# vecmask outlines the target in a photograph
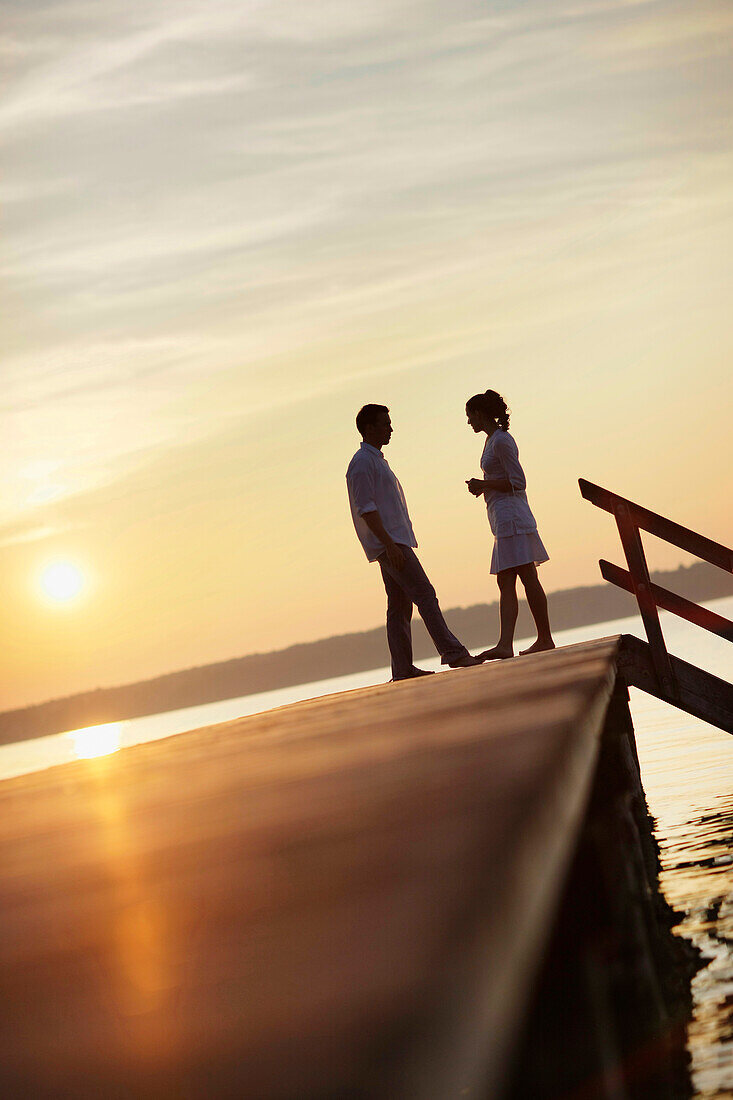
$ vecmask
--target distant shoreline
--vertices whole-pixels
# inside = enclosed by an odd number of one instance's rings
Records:
[[[171,673],[137,683],[94,690],[0,713],[0,745],[101,723],[140,717],[379,668],[389,662],[384,626],[372,630],[328,638],[264,654],[255,654]],[[634,615],[637,604],[632,596],[607,584],[562,590],[549,595],[551,621],[556,631]],[[654,582],[696,602],[733,595],[733,577],[702,562],[672,571],[653,573]],[[494,603],[447,610],[445,616],[452,629],[470,649],[487,643],[498,628],[498,605]],[[434,655],[434,649],[420,619],[413,622],[414,654],[418,661]],[[517,635],[530,637],[533,627],[526,605],[521,601]]]

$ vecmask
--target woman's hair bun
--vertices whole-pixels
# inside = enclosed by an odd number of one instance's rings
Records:
[[[471,397],[467,403],[467,407],[478,411],[495,420],[499,427],[508,432],[510,416],[506,403],[499,393],[491,389],[487,389],[484,394],[478,394]]]

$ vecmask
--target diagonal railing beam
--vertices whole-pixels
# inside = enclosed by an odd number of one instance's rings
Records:
[[[622,635],[618,668],[627,684],[638,688],[677,707],[733,735],[733,685],[670,654],[670,660],[674,668],[678,694],[671,698],[660,692],[649,646],[643,640],[627,635]]]
[[[724,546],[601,487],[582,478],[579,481],[581,496],[598,507],[615,515],[619,504],[626,506],[632,522],[638,527],[728,572],[733,573],[733,550]]]
[[[733,622],[666,589],[651,582],[651,591],[658,607],[675,614],[729,641],[733,641]],[[601,574],[605,580],[634,595],[634,589],[632,579],[629,572],[601,558],[599,562]]]
[[[624,635],[619,668],[628,684],[638,687],[733,734],[733,686],[670,655],[666,648],[657,608],[660,607],[733,642],[733,622],[651,582],[640,533],[643,530],[733,574],[733,551],[620,496],[583,479],[578,479],[583,498],[614,515],[628,566],[625,570],[602,559],[599,563],[603,579],[635,595],[649,643]]]
[[[661,691],[671,698],[675,696],[675,679],[663,635],[639,530],[625,501],[620,499],[614,509],[614,513],[634,591],[648,640],[653,664]]]

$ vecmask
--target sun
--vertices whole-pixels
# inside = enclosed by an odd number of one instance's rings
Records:
[[[45,596],[55,603],[67,603],[77,598],[85,588],[85,578],[81,568],[69,561],[55,561],[45,566],[40,575],[40,587]]]

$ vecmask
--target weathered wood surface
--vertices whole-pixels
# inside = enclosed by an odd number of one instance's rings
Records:
[[[530,988],[584,808],[615,673],[617,637],[520,659],[315,700],[0,784],[0,1080],[2,1096],[237,1097],[259,1100],[360,1097],[449,1098],[463,1094],[488,1096],[497,1086]]]

